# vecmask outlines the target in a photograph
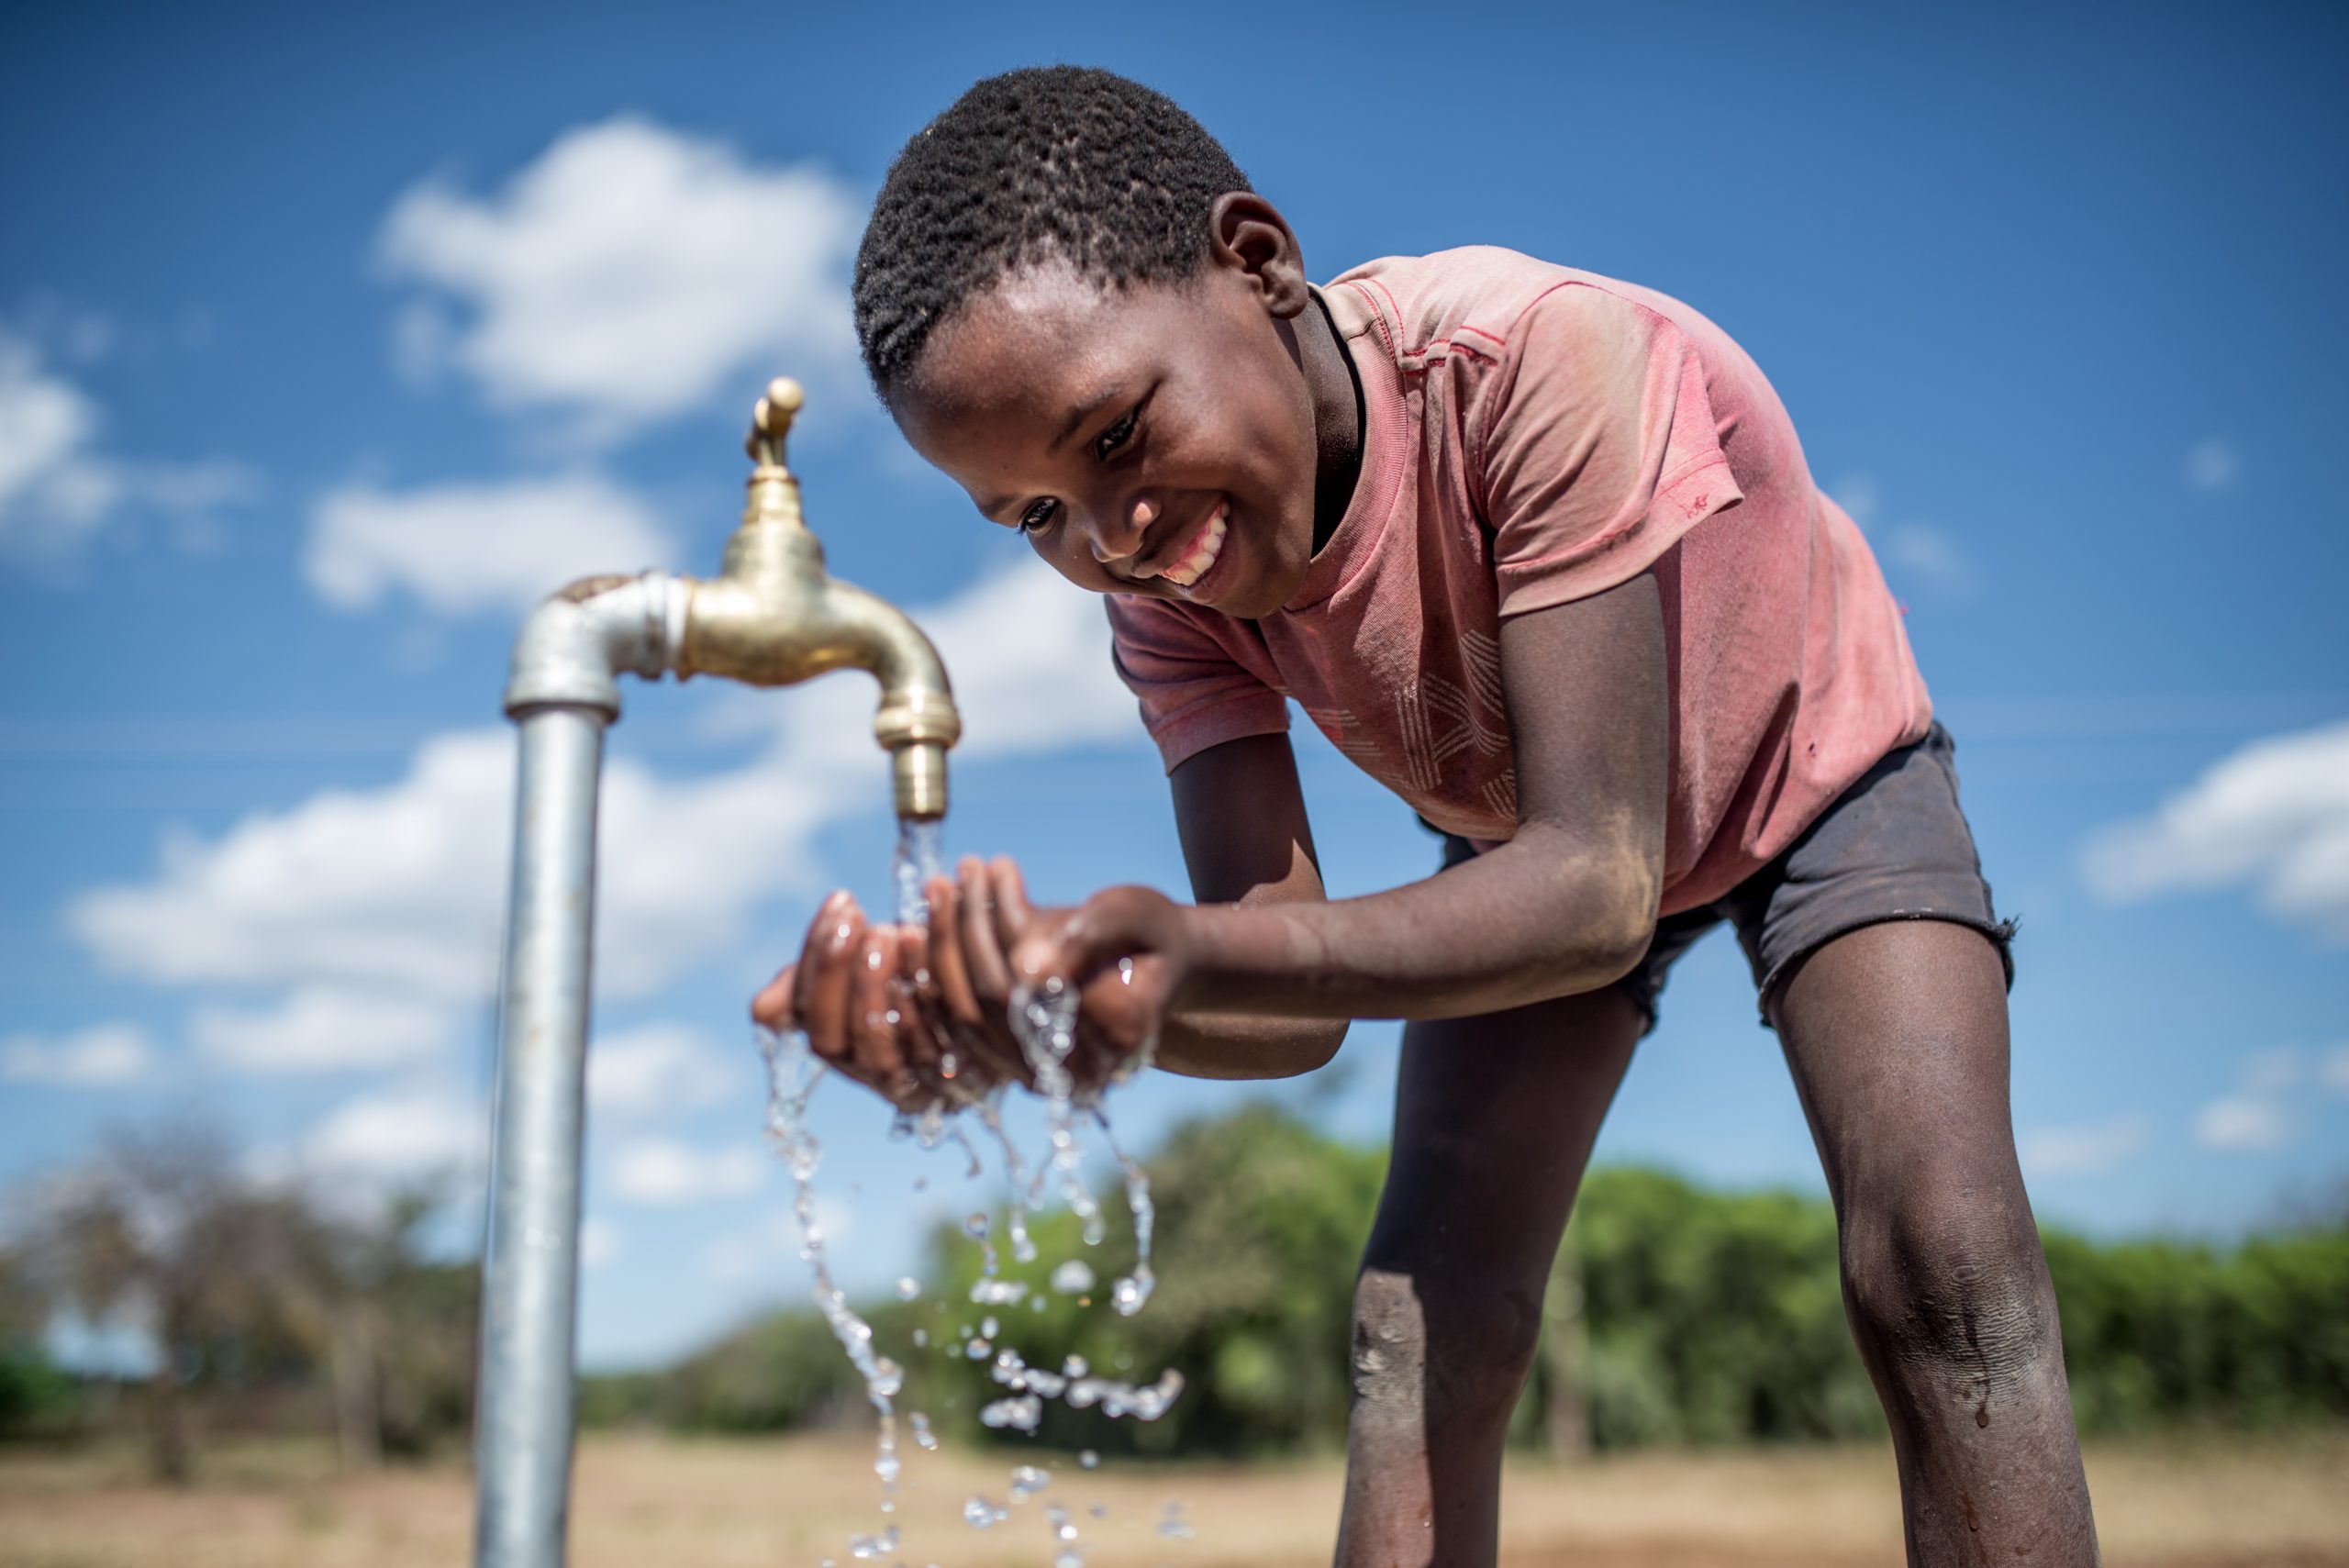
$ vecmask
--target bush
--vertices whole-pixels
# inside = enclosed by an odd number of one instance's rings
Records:
[[[1051,1266],[1081,1256],[1098,1275],[1097,1296],[1132,1260],[1120,1192],[1103,1193],[1109,1239],[1087,1250],[1065,1212],[1034,1221],[1040,1262],[1003,1268],[1030,1290],[1015,1307],[973,1305],[981,1251],[953,1226],[932,1237],[924,1296],[870,1312],[881,1346],[907,1363],[903,1409],[925,1411],[942,1431],[1066,1449],[1240,1456],[1343,1443],[1353,1277],[1383,1176],[1384,1154],[1323,1139],[1286,1113],[1261,1104],[1180,1129],[1150,1163],[1158,1206],[1157,1295],[1133,1319],[1048,1289]],[[1719,1193],[1661,1172],[1618,1167],[1589,1175],[1560,1266],[1581,1288],[1556,1291],[1544,1331],[1554,1336],[1514,1430],[1523,1439],[1580,1426],[1599,1447],[1852,1439],[1882,1433],[1886,1424],[1842,1317],[1833,1214],[1824,1200],[1780,1192]],[[2094,1243],[2061,1232],[2047,1235],[2074,1396],[2084,1430],[2112,1433],[2193,1420],[2254,1426],[2349,1416],[2349,1229],[2335,1227],[2219,1249],[2168,1242]],[[863,1388],[822,1319],[802,1309],[754,1323],[662,1376],[603,1387],[584,1407],[595,1416],[729,1430],[770,1430],[863,1419]],[[1032,1364],[1056,1370],[1075,1355],[1101,1374],[1142,1381],[1171,1366],[1186,1378],[1185,1394],[1161,1421],[1144,1424],[1049,1403],[1037,1439],[983,1432],[976,1411],[1006,1392],[963,1347],[990,1314]]]

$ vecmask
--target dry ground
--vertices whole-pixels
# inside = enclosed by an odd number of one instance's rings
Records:
[[[246,1447],[212,1452],[201,1485],[178,1494],[135,1482],[129,1453],[0,1453],[0,1568],[459,1568],[469,1559],[470,1504],[465,1473],[453,1464],[340,1482],[317,1449]],[[1899,1563],[1898,1521],[1888,1453],[1861,1449],[1709,1455],[1646,1454],[1564,1468],[1529,1460],[1513,1469],[1504,1557],[1508,1568],[1829,1568]],[[1041,1505],[1056,1498],[1075,1512],[1093,1568],[1312,1568],[1328,1562],[1340,1472],[1330,1461],[1240,1468],[1064,1465],[1045,1495],[1018,1507],[1010,1522],[976,1534],[959,1520],[961,1501],[976,1490],[1003,1500],[1008,1454],[910,1455],[903,1509],[906,1562],[985,1568],[1047,1562]],[[815,1568],[827,1556],[855,1568],[843,1546],[850,1531],[878,1527],[868,1449],[827,1440],[693,1440],[600,1436],[582,1447],[572,1557],[576,1568]],[[2094,1450],[2088,1464],[2109,1562],[2118,1568],[2349,1568],[2349,1432],[2291,1440],[2188,1440]],[[1166,1540],[1154,1529],[1169,1498],[1186,1501],[1197,1538]]]

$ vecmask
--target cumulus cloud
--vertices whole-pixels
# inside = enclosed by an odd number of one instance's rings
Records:
[[[763,167],[725,144],[629,115],[567,131],[497,190],[477,195],[439,178],[411,188],[398,199],[383,226],[379,254],[394,278],[419,287],[398,330],[401,357],[419,370],[454,363],[499,407],[566,416],[589,438],[617,438],[708,404],[722,386],[754,387],[775,369],[821,373],[852,365],[854,348],[846,276],[863,206],[843,184],[813,166]]]
[[[2089,842],[2083,865],[2091,886],[2110,900],[2129,901],[2176,891],[2250,884],[2272,915],[2306,924],[2332,941],[2349,941],[2349,721],[2253,742],[2211,766],[2148,817],[2110,827]]]
[[[2349,1097],[2349,1041],[2330,1048],[2323,1053],[2317,1069],[2318,1081],[2330,1092]]]
[[[456,1020],[450,1007],[409,995],[330,984],[306,984],[294,989],[274,1006],[253,1011],[213,1005],[197,1008],[189,1020],[189,1033],[200,1051],[214,1062],[239,1071],[269,1075],[338,1073],[409,1066],[439,1058],[449,1046]]]
[[[1954,535],[1931,524],[1913,520],[1898,523],[1884,531],[1877,545],[1888,575],[1895,583],[1913,583],[1955,597],[1970,596],[1980,585],[1980,573]]]
[[[1894,586],[1912,591],[1923,588],[1958,600],[1971,596],[1981,585],[1981,572],[1954,534],[1916,518],[1887,524],[1882,490],[1873,474],[1852,472],[1828,487],[1828,494],[1871,539],[1873,547]]]
[[[751,1193],[764,1182],[771,1160],[755,1143],[704,1149],[671,1140],[646,1139],[621,1145],[609,1166],[607,1189],[620,1201],[648,1207],[670,1207]]]
[[[49,366],[36,342],[0,328],[0,560],[50,574],[72,564],[102,529],[134,506],[161,513],[179,523],[181,543],[206,543],[217,511],[252,499],[260,486],[250,471],[225,462],[178,463],[131,461],[101,449],[105,412],[87,392]]]
[[[583,1220],[578,1237],[579,1262],[583,1269],[597,1269],[616,1261],[624,1251],[624,1240],[617,1227],[599,1218],[590,1216]]]
[[[2148,1118],[2132,1112],[2090,1125],[2028,1129],[2018,1136],[2018,1151],[2023,1169],[2035,1175],[2094,1174],[2108,1171],[2143,1151],[2150,1140],[2151,1126]]]
[[[587,1061],[587,1091],[591,1110],[599,1118],[650,1119],[721,1103],[732,1093],[751,1094],[752,1082],[738,1062],[722,1055],[695,1030],[671,1024],[656,1024],[596,1040],[590,1046]]]
[[[2273,1099],[2246,1094],[2224,1096],[2204,1106],[2198,1113],[2194,1123],[2197,1140],[2208,1148],[2252,1151],[2277,1149],[2291,1140],[2294,1125],[2286,1106]]]
[[[2310,1064],[2305,1052],[2290,1047],[2254,1052],[2243,1061],[2235,1091],[2209,1102],[2199,1110],[2194,1125],[2197,1140],[2208,1148],[2254,1152],[2280,1148],[2296,1139],[2302,1126],[2294,1094],[2310,1078]],[[2314,1065],[2321,1083],[2332,1067],[2332,1057],[2327,1055]]]
[[[567,583],[592,573],[649,569],[672,563],[674,545],[640,496],[607,476],[584,473],[488,484],[451,484],[397,492],[359,484],[328,492],[315,507],[303,565],[311,586],[338,608],[365,609],[395,592],[408,594],[431,611],[452,616],[527,607]]]
[[[109,971],[167,985],[325,985],[399,992],[445,1006],[474,1001],[495,987],[512,807],[513,738],[503,728],[445,734],[420,749],[404,779],[371,791],[328,791],[285,811],[253,814],[209,841],[184,832],[166,841],[158,875],[144,883],[95,889],[69,906],[71,929]],[[760,899],[811,885],[820,868],[814,839],[828,821],[882,804],[885,773],[869,735],[874,690],[863,679],[834,675],[782,703],[783,730],[760,756],[741,767],[691,778],[664,777],[625,757],[608,763],[604,779],[596,979],[606,995],[645,995],[740,938]],[[1131,699],[1113,675],[1098,600],[1070,589],[1040,563],[1026,559],[918,616],[944,653],[966,723],[959,758],[1043,752],[1137,735]],[[1036,700],[1038,671],[1052,672],[1053,701]]]
[[[157,1056],[143,1029],[118,1023],[99,1025],[54,1038],[19,1032],[0,1040],[0,1079],[82,1087],[108,1087],[151,1077],[157,1067]]]
[[[2187,453],[2184,464],[2185,476],[2191,488],[2207,493],[2221,491],[2231,487],[2240,470],[2238,455],[2231,443],[2220,438],[2210,438],[2196,443]]]
[[[306,1170],[364,1181],[387,1183],[478,1172],[484,1165],[488,1132],[486,1108],[439,1084],[400,1086],[355,1097],[328,1113],[300,1142],[299,1162]]]

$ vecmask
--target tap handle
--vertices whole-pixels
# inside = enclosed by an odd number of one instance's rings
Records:
[[[764,395],[757,402],[745,450],[756,465],[785,469],[785,440],[794,418],[804,405],[804,392],[797,381],[785,377],[778,377],[771,381]]]

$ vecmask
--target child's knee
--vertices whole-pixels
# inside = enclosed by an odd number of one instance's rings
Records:
[[[1885,1375],[1920,1396],[1963,1399],[1986,1426],[2002,1402],[2030,1395],[2051,1375],[2061,1376],[2060,1329],[2037,1235],[2020,1191],[1969,1187],[1954,1182],[1913,1189],[1889,1200],[1854,1204],[1845,1211],[1842,1253],[1844,1284],[1855,1334]]]
[[[1539,1345],[1541,1299],[1496,1284],[1482,1288],[1459,1282],[1457,1274],[1431,1270],[1416,1274],[1372,1264],[1359,1277],[1355,1295],[1351,1367],[1357,1413],[1408,1418],[1431,1432],[1461,1422],[1506,1421],[1517,1403]]]

